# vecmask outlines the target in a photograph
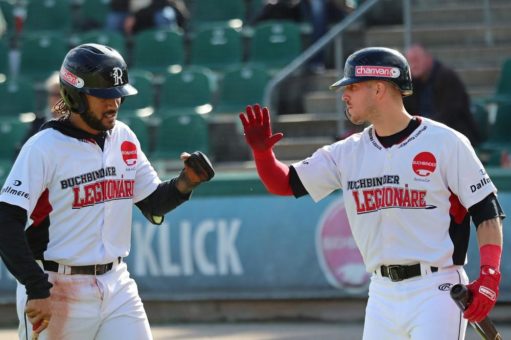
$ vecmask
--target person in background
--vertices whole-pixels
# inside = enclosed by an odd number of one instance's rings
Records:
[[[454,70],[445,65],[435,58],[421,44],[414,44],[404,53],[410,66],[412,76],[413,88],[413,94],[404,99],[405,108],[412,114],[430,118],[445,124],[450,127],[462,133],[469,139],[473,146],[477,146],[481,141],[480,134],[470,109],[470,98],[462,81]]]

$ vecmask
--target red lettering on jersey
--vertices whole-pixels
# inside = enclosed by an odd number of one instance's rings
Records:
[[[137,159],[137,149],[135,144],[129,141],[124,141],[121,145],[121,152],[123,160],[127,166],[132,166],[136,165]]]
[[[82,186],[76,186],[72,188],[73,192],[73,201],[72,208],[77,209],[112,200],[121,199],[129,199],[133,197],[134,180],[126,180],[123,179],[119,180],[106,180],[89,184]]]
[[[427,192],[423,190],[410,189],[407,184],[405,187],[388,187],[367,189],[361,191],[354,190],[352,193],[355,203],[357,212],[359,214],[371,212],[389,208],[421,209],[428,208],[436,208],[433,206],[428,206],[425,199]]]

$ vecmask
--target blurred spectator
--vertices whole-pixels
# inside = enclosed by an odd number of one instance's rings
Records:
[[[185,29],[189,16],[189,12],[183,0],[113,0],[110,3],[110,11],[107,17],[106,26],[106,30],[120,31],[127,35],[135,34],[145,29],[156,28],[180,28]]]
[[[251,25],[255,25],[261,21],[272,20],[289,20],[298,22],[302,21],[302,17],[301,0],[265,0],[264,4],[258,12],[251,18],[250,23]]]
[[[471,142],[475,146],[481,142],[477,126],[470,110],[470,99],[464,85],[458,75],[451,69],[436,59],[421,45],[415,44],[406,51],[406,57],[409,63],[413,80],[413,95],[404,98],[405,109],[412,114],[430,118],[443,123],[452,128],[464,134]]]
[[[46,101],[46,105],[43,111],[37,114],[22,142],[21,145],[25,143],[31,136],[38,132],[41,126],[47,121],[56,118],[60,117],[60,114],[53,111],[52,109],[54,105],[58,102],[61,97],[60,92],[60,88],[59,73],[54,71],[51,76],[46,79],[44,86],[44,90],[47,97]]]

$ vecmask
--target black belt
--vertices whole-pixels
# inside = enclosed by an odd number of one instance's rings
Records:
[[[75,275],[102,275],[106,273],[112,269],[113,265],[121,262],[123,258],[118,257],[117,261],[105,264],[101,264],[78,266],[71,266],[63,265],[70,271],[62,274]],[[59,268],[60,264],[56,262],[52,261],[45,260],[41,260],[44,270],[60,273]]]
[[[382,276],[390,278],[394,282],[400,281],[414,277],[421,276],[421,265],[419,263],[412,265],[387,265],[389,266],[381,265],[380,270]],[[430,267],[432,272],[438,272],[438,267]]]

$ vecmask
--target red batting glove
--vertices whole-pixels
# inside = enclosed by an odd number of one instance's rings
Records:
[[[466,286],[471,292],[473,297],[470,305],[464,312],[464,317],[471,322],[478,322],[484,319],[490,312],[494,306],[497,300],[501,275],[498,271],[489,266],[482,266],[481,269],[479,278]]]
[[[242,113],[239,116],[243,126],[245,138],[247,143],[252,149],[254,153],[268,151],[279,141],[283,138],[283,134],[281,133],[272,134],[270,123],[269,111],[267,107],[261,108],[258,104],[251,106],[247,106],[246,110],[246,114]]]

